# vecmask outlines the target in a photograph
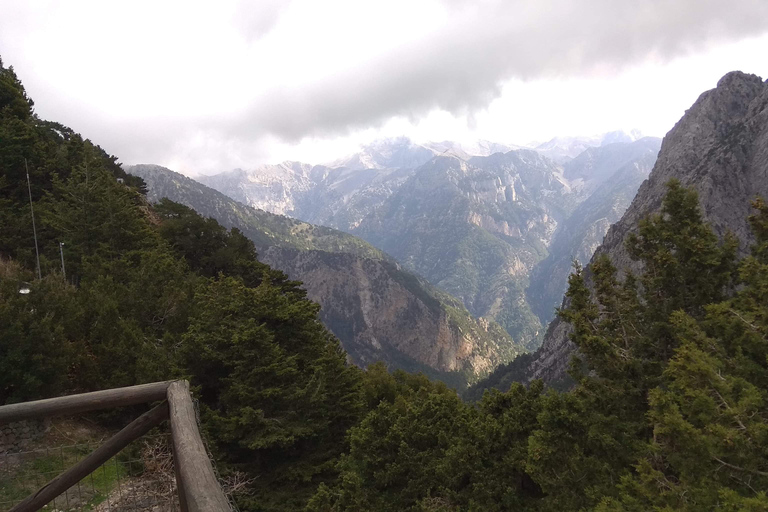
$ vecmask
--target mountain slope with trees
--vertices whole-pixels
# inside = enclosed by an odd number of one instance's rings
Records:
[[[557,218],[562,218],[567,185],[559,181],[554,166],[533,152],[519,151],[473,159],[468,163],[453,157],[438,157],[418,169],[381,208],[366,218],[354,231],[439,287],[460,298],[473,314],[498,321],[512,336],[535,348],[540,324],[528,307],[525,297],[529,271],[545,255]]]
[[[458,298],[473,315],[498,322],[518,341],[535,350],[563,294],[572,259],[587,262],[611,223],[619,219],[654,160],[660,141],[654,138],[640,139],[618,132],[586,140],[550,141],[553,146],[567,145],[577,158],[568,157],[557,163],[546,156],[548,144],[536,151],[479,141],[469,145],[450,142],[416,144],[406,138],[384,139],[362,147],[359,153],[323,166],[289,162],[197,178],[239,201],[309,222],[330,226],[359,236],[394,257],[405,268],[425,277],[430,283]]]
[[[240,496],[243,506],[301,508],[320,482],[334,479],[334,461],[344,449],[345,433],[363,411],[360,370],[348,364],[337,339],[323,327],[317,315],[319,309],[293,281],[257,260],[253,244],[237,230],[228,231],[216,222],[189,215],[181,221],[172,204],[153,210],[144,197],[143,180],[125,174],[113,157],[65,127],[38,119],[13,69],[0,66],[0,212],[3,228],[0,232],[0,404],[183,377],[197,387],[203,421],[221,471],[243,470],[254,480],[249,495]],[[29,193],[35,212],[42,278],[38,277]],[[66,276],[60,266],[59,243],[63,242]],[[103,420],[122,423],[125,417],[118,415]],[[205,226],[191,235],[188,226]]]
[[[696,192],[697,180],[665,179],[658,209],[640,217],[620,243],[628,264],[621,268],[604,252],[572,275],[560,321],[569,324],[578,355],[570,366],[573,388],[561,393],[539,381],[486,392],[477,403],[467,403],[443,383],[376,364],[364,371],[348,363],[337,339],[321,324],[317,307],[295,281],[257,260],[254,244],[238,229],[229,229],[181,204],[163,201],[154,206],[145,200],[143,180],[126,176],[111,156],[65,127],[39,120],[12,69],[0,66],[0,286],[0,399],[6,403],[178,377],[190,378],[199,398],[202,423],[221,472],[244,471],[250,480],[247,491],[236,498],[241,511],[552,511],[591,510],[610,512],[733,510],[768,511],[768,206],[761,197],[739,203],[763,177],[752,164],[765,162],[764,101],[753,103],[765,84],[748,76],[730,75],[723,80],[730,93],[703,95],[702,101],[722,108],[679,124],[693,130],[717,127],[715,140],[737,134],[743,145],[714,145],[701,177],[710,196]],[[706,207],[719,189],[718,209],[747,213],[729,236]],[[719,103],[735,89],[751,98],[746,123],[730,122],[745,112],[738,102]],[[28,167],[40,249],[39,279],[26,177]],[[59,242],[65,242],[66,278],[60,266]],[[99,421],[120,423],[129,416],[99,417]]]
[[[759,77],[739,72],[732,72],[724,76],[714,89],[703,93],[664,139],[658,159],[647,181],[643,183],[625,214],[607,233],[603,244],[597,249],[594,259],[605,253],[620,271],[631,269],[637,271],[637,265],[629,257],[624,242],[637,227],[640,219],[660,208],[667,180],[674,178],[698,191],[704,216],[720,237],[731,231],[740,241],[742,252],[747,251],[755,239],[746,220],[750,212],[749,203],[757,195],[768,196],[768,180],[764,177],[768,157],[768,85]],[[526,373],[534,377],[552,381],[563,377],[574,346],[568,342],[569,330],[567,325],[556,318],[548,328],[542,347]]]
[[[512,510],[529,511],[586,510],[638,512],[649,510],[768,510],[768,457],[768,343],[768,301],[764,291],[768,278],[768,206],[756,199],[750,220],[756,241],[748,257],[738,260],[738,242],[731,236],[722,242],[703,220],[696,192],[671,180],[659,214],[643,219],[626,246],[631,258],[645,271],[621,277],[605,254],[590,264],[591,290],[581,268],[569,278],[569,306],[560,312],[562,321],[570,323],[580,356],[571,363],[572,388],[568,392],[546,391],[540,379],[526,387],[516,382],[506,391],[490,390],[474,406],[463,402],[439,387],[406,388],[404,374],[381,386],[379,406],[350,431],[350,450],[339,462],[340,480],[320,487],[308,506],[312,511],[375,510]],[[399,389],[401,394],[385,394],[384,389]]]
[[[147,184],[149,200],[156,202],[166,197],[190,207],[202,215],[217,219],[224,226],[238,229],[254,242],[260,259],[303,283],[309,298],[321,305],[320,316],[326,326],[339,337],[351,360],[362,367],[377,361],[384,361],[393,368],[421,371],[461,389],[491,372],[496,366],[510,361],[526,349],[494,323],[472,317],[458,300],[437,289],[419,277],[401,269],[391,258],[362,240],[346,233],[258,210],[236,202],[218,192],[179,174],[158,166],[141,165],[126,167],[127,171],[143,178]]]

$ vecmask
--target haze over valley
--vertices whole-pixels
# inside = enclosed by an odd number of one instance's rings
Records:
[[[530,149],[482,141],[466,144],[451,141],[417,144],[405,137],[378,140],[364,146],[358,152],[322,166],[290,161],[196,178],[201,182],[241,203],[266,211],[339,230],[358,236],[443,291],[459,299],[473,316],[497,323],[511,336],[515,346],[531,351],[539,347],[544,330],[559,305],[573,261],[586,264],[610,225],[619,219],[654,164],[661,140],[634,133],[612,132],[600,136],[557,138]],[[162,194],[184,203],[184,197],[164,188],[155,190],[150,179],[150,191],[159,198]],[[306,276],[282,267],[280,258],[269,261],[299,280],[306,281]],[[150,177],[142,166],[125,168],[146,178]],[[327,297],[319,302],[331,310],[334,298]]]
[[[260,512],[692,512],[713,511],[768,512],[768,62],[768,3],[764,0],[647,0],[643,2],[538,0],[306,0],[0,2],[0,510],[194,510]]]

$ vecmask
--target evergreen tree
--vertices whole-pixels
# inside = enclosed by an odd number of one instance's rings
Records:
[[[698,319],[682,311],[673,312],[671,326],[678,346],[663,375],[662,385],[650,391],[649,420],[653,427],[653,437],[649,440],[645,456],[636,461],[636,474],[623,478],[620,498],[602,502],[601,510],[631,511],[650,510],[768,510],[768,341],[768,224],[768,206],[759,198],[754,204],[758,212],[750,219],[757,241],[751,256],[742,261],[739,270],[742,288],[733,298],[707,306],[703,318]]]
[[[533,381],[528,388],[518,383],[512,384],[506,393],[495,390],[487,391],[478,405],[479,420],[472,426],[472,435],[468,440],[470,468],[472,468],[470,497],[470,509],[479,511],[536,510],[544,494],[540,485],[532,476],[528,465],[530,436],[539,426],[539,418],[544,400],[542,381]]]
[[[343,450],[345,431],[357,421],[361,406],[358,370],[347,365],[337,340],[317,320],[318,306],[306,299],[298,300],[265,280],[256,288],[248,288],[240,279],[222,277],[200,285],[195,298],[195,308],[182,344],[182,362],[194,385],[198,387],[203,407],[203,420],[226,462],[256,477],[254,495],[241,504],[249,510],[294,510],[301,508],[319,483],[332,477],[335,459]]]
[[[141,201],[135,190],[117,183],[113,175],[106,170],[92,148],[87,147],[84,152],[85,162],[73,169],[65,182],[54,174],[52,192],[48,194],[40,209],[43,225],[49,229],[49,238],[64,242],[67,250],[70,275],[79,278],[83,259],[113,260],[120,257],[129,251],[148,249],[158,245],[159,240],[151,228],[145,214],[140,211]]]
[[[442,383],[433,384],[424,376],[412,376],[400,371],[391,376],[382,365],[374,365],[364,376],[364,388],[371,410],[359,425],[351,429],[349,435],[350,449],[338,465],[341,473],[335,486],[322,486],[310,502],[308,510],[375,510],[380,511],[457,510],[461,503],[460,488],[465,486],[469,468],[461,456],[461,440],[469,435],[469,424],[476,413]]]
[[[40,281],[32,281],[33,273],[23,270],[13,263],[0,260],[0,404],[39,399],[57,395],[70,388],[75,354],[83,348],[67,335],[76,318],[75,289],[56,276],[50,276]]]
[[[560,313],[561,317],[573,325],[572,339],[585,359],[578,359],[573,367],[574,378],[582,380],[581,364],[604,379],[631,382],[644,392],[656,385],[666,363],[674,350],[676,342],[670,331],[670,315],[679,309],[700,318],[706,305],[721,300],[733,285],[737,243],[729,234],[722,245],[701,216],[695,191],[686,189],[676,180],[669,181],[661,212],[641,221],[637,232],[628,236],[627,247],[631,258],[640,264],[642,273],[639,279],[629,272],[622,279],[606,255],[602,255],[591,265],[589,277],[579,269],[570,277],[567,295],[572,304]],[[586,280],[594,282],[594,302]]]
[[[533,476],[558,507],[569,509],[592,507],[604,496],[617,496],[616,481],[630,476],[633,464],[645,449],[645,441],[654,431],[646,416],[650,409],[649,393],[663,383],[665,369],[681,340],[675,335],[677,311],[701,318],[708,304],[722,299],[733,284],[736,243],[729,235],[722,245],[701,217],[695,192],[684,188],[676,180],[670,180],[660,213],[641,221],[637,233],[628,238],[627,245],[630,255],[643,269],[639,278],[630,273],[621,277],[606,256],[598,257],[587,273],[578,270],[570,277],[568,295],[571,304],[559,314],[573,326],[572,339],[581,353],[573,360],[571,374],[579,384],[571,393],[548,396],[539,417],[540,427],[531,437],[529,468]]]
[[[215,277],[222,273],[229,276],[242,278],[247,287],[256,287],[266,278],[285,293],[289,293],[297,300],[303,299],[306,295],[297,282],[288,280],[284,273],[272,269],[258,260],[254,245],[241,231],[235,228],[228,231],[213,218],[204,218],[188,207],[164,198],[153,209],[162,220],[158,230],[161,235],[178,255],[184,258],[192,269],[206,277]]]

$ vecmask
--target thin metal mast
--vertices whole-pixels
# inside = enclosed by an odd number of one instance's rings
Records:
[[[30,204],[30,208],[32,217],[33,231],[35,244],[36,256],[37,269],[38,279],[41,279],[41,272],[39,251],[37,238],[35,221],[32,198],[31,189],[31,184],[28,169],[27,159],[25,157],[25,166],[26,174],[28,185],[28,189]]]
[[[66,274],[65,269],[64,256],[63,252],[64,242],[59,242],[60,251],[61,259],[61,266],[62,274],[65,280],[66,280]]]

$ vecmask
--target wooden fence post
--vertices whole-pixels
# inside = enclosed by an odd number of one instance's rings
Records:
[[[175,463],[180,504],[183,512],[228,512],[232,509],[216,478],[211,461],[204,446],[198,427],[194,406],[187,381],[175,381],[169,385],[167,393],[169,406],[174,458]]]

